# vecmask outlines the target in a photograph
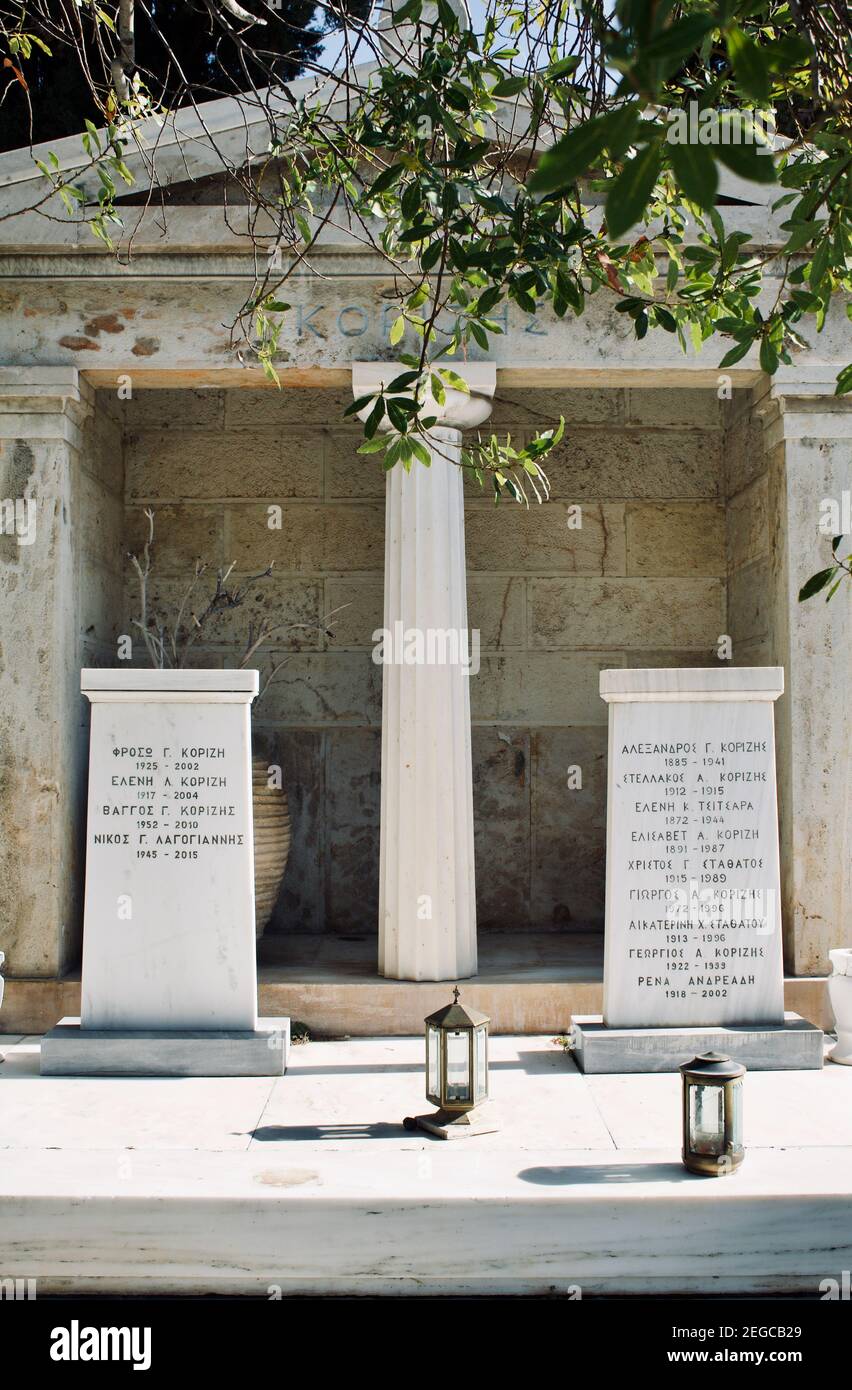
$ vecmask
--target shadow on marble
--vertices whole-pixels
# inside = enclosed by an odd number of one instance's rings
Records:
[[[651,1162],[631,1165],[605,1163],[593,1165],[552,1166],[531,1168],[518,1172],[519,1180],[542,1186],[610,1185],[621,1183],[652,1182],[664,1182],[707,1181],[687,1172],[680,1163]]]
[[[578,1069],[571,1055],[554,1044],[552,1052],[518,1050],[517,1057],[498,1059],[493,1057],[489,1058],[489,1070],[491,1074],[507,1071],[523,1072],[527,1075],[551,1074],[567,1069],[579,1074]],[[346,1064],[339,1062],[324,1066],[316,1065],[298,1065],[299,1077],[315,1076],[400,1075],[408,1073],[424,1074],[424,1062],[422,1056],[420,1060],[403,1062]],[[414,1038],[405,1040],[423,1049],[424,1045],[422,1038]],[[295,1069],[291,1060],[290,1071]]]
[[[279,1142],[336,1143],[357,1140],[403,1140],[409,1137],[403,1125],[384,1122],[354,1122],[345,1124],[302,1125],[263,1125],[251,1133],[251,1139],[262,1143]]]
[[[538,983],[597,982],[602,978],[603,934],[599,932],[512,932],[480,932],[478,944],[479,968],[475,981],[481,983],[534,982]],[[361,936],[317,936],[281,933],[263,937],[259,949],[259,963],[263,979],[271,983],[305,982],[369,983],[381,988],[393,987],[401,983],[377,976],[377,939],[374,933]]]
[[[368,1150],[377,1136],[402,1150],[431,1149],[437,1162],[447,1161],[440,1151],[454,1147],[402,1129],[403,1117],[426,1112],[430,1107],[425,1097],[424,1044],[422,1037],[313,1042],[292,1050],[289,1073],[276,1081],[253,1137],[251,1147],[267,1142],[270,1134],[301,1138],[308,1148],[357,1150],[360,1143]],[[490,1091],[500,1113],[498,1132],[475,1137],[476,1151],[579,1149],[614,1151],[612,1139],[583,1077],[549,1038],[510,1038],[501,1036],[490,1039]]]

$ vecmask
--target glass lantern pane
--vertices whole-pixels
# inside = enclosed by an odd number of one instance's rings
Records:
[[[439,1034],[436,1028],[429,1026],[427,1030],[427,1094],[436,1098],[439,1094]]]
[[[737,1148],[742,1147],[742,1083],[740,1079],[732,1082],[730,1100],[732,1108],[732,1113],[730,1117],[731,1137],[732,1147]]]
[[[448,1101],[466,1102],[471,1100],[471,1089],[469,1045],[469,1034],[465,1031],[449,1032],[446,1037],[447,1059],[447,1087],[446,1096]]]
[[[484,1026],[477,1029],[475,1035],[475,1094],[477,1102],[482,1099],[488,1094],[487,1059],[487,1034]]]
[[[690,1084],[689,1124],[690,1128],[690,1146],[693,1151],[700,1154],[721,1154],[724,1150],[724,1108],[723,1089],[720,1085]]]

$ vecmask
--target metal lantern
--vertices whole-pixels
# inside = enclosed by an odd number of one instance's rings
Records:
[[[706,1176],[723,1176],[739,1167],[744,1157],[742,1138],[742,1081],[747,1069],[721,1054],[708,1052],[679,1067],[683,1080],[683,1163],[689,1171]]]
[[[406,1118],[405,1128],[419,1127],[446,1139],[455,1134],[493,1132],[496,1128],[490,1107],[488,1073],[488,1016],[459,1003],[459,988],[455,987],[453,1001],[425,1019],[426,1065],[426,1098],[438,1108],[435,1114]]]

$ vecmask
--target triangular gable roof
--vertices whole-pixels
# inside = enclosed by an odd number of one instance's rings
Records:
[[[160,189],[221,174],[226,167],[238,167],[267,157],[270,114],[286,118],[295,103],[304,98],[322,99],[324,89],[332,96],[338,79],[309,76],[288,84],[287,95],[269,88],[194,104],[175,110],[162,121],[152,118],[136,127],[135,142],[125,149],[124,160],[140,187]],[[45,199],[46,180],[34,161],[48,162],[55,155],[58,172],[78,183],[95,202],[100,180],[94,170],[84,172],[89,161],[82,146],[82,133],[0,154],[0,204],[7,217],[0,224],[0,246],[17,249],[30,243],[43,249],[56,244],[66,249],[76,244],[88,250],[98,249],[82,222],[68,216],[57,194]],[[719,197],[762,210],[776,194],[775,187],[744,181],[726,169],[720,169]],[[517,125],[518,99],[513,97],[500,104],[512,110],[511,137],[521,149],[524,131]],[[357,65],[352,73],[363,85],[379,64],[374,61]],[[329,109],[345,111],[346,89],[341,86]],[[509,130],[496,116],[491,123],[494,137]],[[42,198],[41,211],[58,220],[51,222],[32,208]],[[759,239],[765,242],[767,217],[764,213]],[[199,242],[206,243],[206,237],[199,218]]]

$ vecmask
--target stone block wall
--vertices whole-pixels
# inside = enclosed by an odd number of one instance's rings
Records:
[[[492,425],[518,438],[566,417],[566,437],[547,462],[553,497],[546,507],[493,504],[470,480],[465,484],[469,623],[481,633],[481,670],[471,678],[479,929],[580,930],[602,926],[605,828],[606,707],[597,692],[602,667],[715,663],[718,636],[728,631],[723,414],[714,393],[689,390],[498,390]],[[382,624],[384,477],[376,458],[357,456],[358,428],[341,419],[349,396],[342,390],[141,391],[124,406],[126,540],[138,548],[144,533],[143,507],[155,508],[157,544],[151,604],[180,602],[198,555],[215,567],[234,562],[234,582],[274,563],[273,578],[255,586],[241,611],[226,615],[192,649],[195,665],[225,665],[239,659],[242,620],[269,614],[293,631],[279,633],[272,660],[287,659],[255,714],[255,745],[284,768],[296,836],[274,930],[355,934],[376,929],[382,670],[371,660],[372,632]],[[748,554],[754,520],[745,506],[734,538],[729,524],[726,543]],[[127,581],[122,631],[138,608],[134,584]]]
[[[726,512],[726,555],[728,574],[728,630],[733,640],[733,662],[739,665],[781,664],[778,630],[786,615],[774,613],[780,538],[778,521],[783,512],[776,492],[783,487],[783,456],[773,462],[765,446],[763,422],[750,391],[739,390],[725,407],[724,492]]]

